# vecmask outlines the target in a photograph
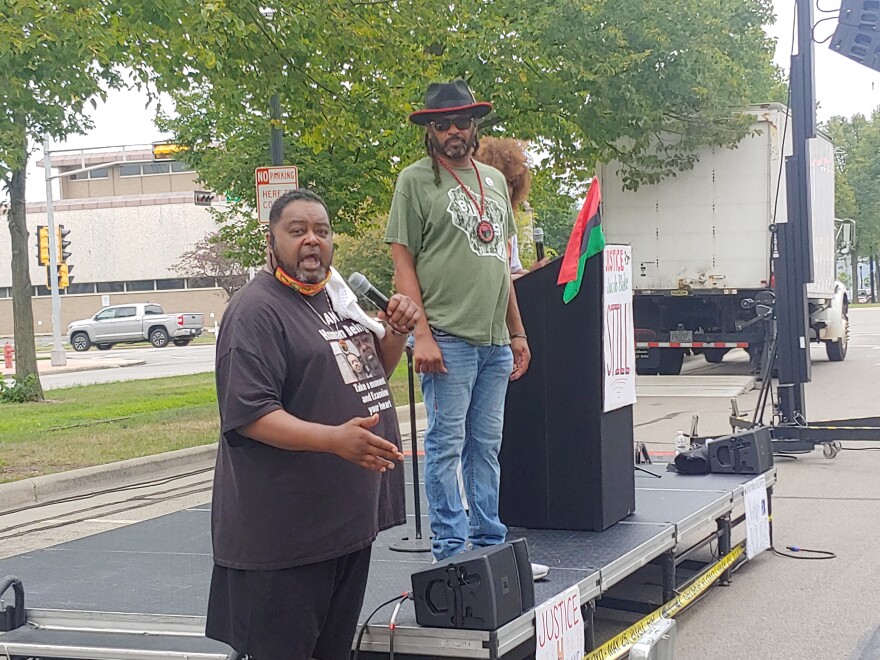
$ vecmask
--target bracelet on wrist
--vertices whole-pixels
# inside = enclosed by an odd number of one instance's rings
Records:
[[[522,333],[519,333],[515,334],[511,334],[510,337],[512,339],[520,338],[522,339],[526,339],[527,341],[527,335]]]

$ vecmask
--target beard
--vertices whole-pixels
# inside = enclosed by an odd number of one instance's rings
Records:
[[[307,284],[316,284],[321,282],[327,277],[330,267],[322,264],[320,268],[306,272],[299,268],[298,264],[291,264],[279,258],[275,254],[275,258],[278,264],[286,273],[300,282]]]
[[[475,140],[475,131],[466,139],[457,136],[449,139],[442,143],[438,139],[436,135],[431,134],[430,139],[436,153],[443,157],[454,160],[457,160],[465,157],[472,151]]]

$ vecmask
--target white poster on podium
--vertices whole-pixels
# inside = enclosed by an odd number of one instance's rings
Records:
[[[636,403],[635,341],[633,311],[632,268],[631,246],[617,245],[606,245],[602,257],[604,261],[604,342],[604,413]]]

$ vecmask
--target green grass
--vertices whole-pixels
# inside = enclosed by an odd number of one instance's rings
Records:
[[[46,402],[25,404],[0,404],[0,481],[8,481],[208,444],[217,440],[219,426],[213,373],[190,376],[95,385],[48,391]]]
[[[45,402],[21,404],[0,404],[0,483],[213,443],[218,439],[219,422],[213,373],[83,386],[47,391]],[[406,364],[404,359],[389,380],[396,405],[408,403]],[[421,402],[421,392],[416,378],[415,388],[416,400]]]

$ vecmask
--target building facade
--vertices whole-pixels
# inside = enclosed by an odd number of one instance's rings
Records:
[[[218,229],[208,209],[194,204],[193,191],[199,187],[194,173],[184,163],[173,160],[154,160],[150,149],[125,148],[116,150],[68,152],[52,156],[52,167],[60,173],[76,172],[60,178],[61,198],[53,203],[54,222],[68,230],[72,285],[62,293],[62,334],[70,321],[91,317],[105,306],[133,302],[156,302],[170,312],[202,312],[207,326],[219,321],[226,304],[226,294],[213,277],[183,277],[176,268],[185,252],[192,250],[195,244]],[[47,225],[46,202],[27,204],[27,224],[32,254],[30,273],[33,286],[34,332],[41,335],[51,333],[51,301],[46,268],[37,263],[37,226]],[[11,246],[9,232],[0,232],[0,337],[13,335],[12,302]]]

